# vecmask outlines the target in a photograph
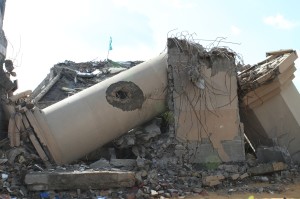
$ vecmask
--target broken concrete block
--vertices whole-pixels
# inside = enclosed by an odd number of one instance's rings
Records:
[[[217,185],[221,183],[221,179],[222,180],[226,178],[222,175],[215,175],[213,176],[209,176],[203,177],[202,181],[203,185],[208,186],[213,186]]]
[[[298,57],[295,50],[282,50],[266,54],[267,58],[263,61],[255,65],[248,70],[242,71],[238,76],[240,87],[240,96],[243,103],[240,110],[241,115],[241,119],[244,124],[245,132],[255,149],[259,147],[270,148],[270,150],[259,150],[258,158],[262,162],[266,162],[270,160],[275,161],[281,161],[283,158],[288,164],[291,160],[296,163],[300,163],[300,145],[298,144],[300,141],[300,110],[299,106],[300,96],[298,91],[292,81],[294,77],[294,73],[296,69],[294,62]],[[271,150],[274,146],[277,150]]]
[[[158,192],[154,190],[151,190],[150,194],[152,195],[150,196],[158,196]]]
[[[276,146],[278,147],[271,146],[273,147],[258,146],[256,149],[256,153],[258,162],[263,163],[267,163],[276,161],[277,162],[285,162],[287,163],[291,161],[291,158],[288,151],[287,150],[283,150],[283,148]]]
[[[89,168],[97,169],[110,168],[111,166],[108,160],[107,160],[103,158],[89,165],[91,167]]]
[[[285,164],[281,162],[274,162],[276,163],[261,164],[255,167],[249,168],[248,171],[251,175],[260,175],[274,172],[279,171],[281,171],[287,169],[288,166]]]
[[[241,175],[240,178],[241,180],[250,176],[249,175],[248,173],[245,173]]]
[[[160,128],[157,124],[153,122],[152,124],[146,126],[144,129],[146,133],[151,134],[157,135],[161,134],[161,132]]]
[[[132,187],[135,183],[135,176],[134,172],[110,171],[84,171],[78,172],[80,171],[69,172],[34,172],[26,174],[25,179],[25,184],[27,185],[28,189],[33,191],[50,190],[85,189],[83,190],[92,189],[104,189],[122,187]]]
[[[151,138],[154,138],[160,134],[161,134],[161,132],[160,128],[157,124],[153,123],[149,124],[151,125],[147,125],[144,129],[144,132],[136,132],[136,137],[140,140],[144,142],[148,142]]]
[[[286,170],[288,167],[288,165],[282,162],[275,162],[273,163],[272,164],[274,172],[275,171],[279,171]]]
[[[115,167],[135,167],[136,165],[136,160],[134,159],[111,159],[110,162],[111,165]]]
[[[215,186],[221,184],[221,181],[217,180],[213,180],[211,181],[207,181],[203,182],[203,185],[206,186],[211,186],[209,187]]]
[[[237,80],[235,67],[235,57],[234,53],[221,49],[215,48],[209,52],[205,51],[203,47],[194,45],[184,40],[174,39],[170,38],[168,41],[168,67],[169,93],[169,101],[174,101],[169,103],[169,109],[173,111],[174,126],[176,138],[187,146],[185,150],[189,152],[186,158],[191,162],[195,163],[199,163],[241,161],[245,160],[244,147],[244,140],[243,133],[240,127],[239,111],[237,93]],[[176,154],[180,154],[178,150]]]
[[[237,180],[240,176],[240,174],[234,174],[232,175],[231,176],[232,181],[233,180]]]
[[[200,188],[196,187],[191,190],[195,193],[201,193],[203,190],[203,188]]]
[[[136,165],[140,168],[144,168],[145,166],[145,159],[138,156],[136,160]]]
[[[217,167],[219,168],[217,169],[225,170],[226,172],[233,173],[238,173],[239,166],[237,165],[221,165]]]
[[[215,175],[213,176],[208,176],[204,177],[204,178],[205,181],[209,181],[222,180],[226,178],[222,175]]]

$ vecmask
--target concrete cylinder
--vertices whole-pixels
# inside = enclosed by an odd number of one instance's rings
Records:
[[[99,83],[72,96],[42,110],[34,109],[34,115],[41,128],[41,132],[37,133],[42,144],[46,146],[52,157],[57,164],[62,164],[69,163],[93,151],[135,127],[144,123],[166,110],[167,64],[167,55],[163,54],[153,59],[138,65],[121,73]]]

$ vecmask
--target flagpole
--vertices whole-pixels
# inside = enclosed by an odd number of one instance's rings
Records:
[[[107,60],[108,62],[109,51],[112,50],[112,37],[110,37],[109,46],[107,56]]]

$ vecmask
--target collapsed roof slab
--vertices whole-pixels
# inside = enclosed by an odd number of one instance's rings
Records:
[[[181,142],[183,147],[177,149],[176,153],[191,162],[196,163],[232,162],[243,161],[245,157],[244,152],[244,138],[241,123],[240,125],[237,91],[237,83],[235,61],[235,54],[223,48],[215,48],[208,52],[198,44],[190,43],[184,40],[172,39],[168,39],[168,46],[169,88],[170,92],[169,101],[169,108],[173,111],[175,136]]]
[[[243,105],[241,109],[241,114],[242,122],[244,122],[245,132],[251,142],[257,150],[257,153],[261,161],[278,161],[284,158],[286,162],[294,161],[292,162],[300,163],[300,148],[299,144],[300,138],[300,108],[298,104],[300,100],[300,96],[292,81],[295,69],[294,62],[297,58],[296,52],[292,50],[288,50],[286,51],[278,51],[267,53],[268,59],[261,64],[255,65],[252,69],[252,75],[257,71],[265,71],[260,73],[256,73],[257,76],[249,81],[245,81],[245,74],[251,74],[251,71],[242,72],[239,76],[241,87],[249,89],[243,97],[242,100]],[[255,89],[250,89],[251,83],[256,85]],[[275,155],[270,159],[272,150]],[[256,84],[263,79],[262,84]]]

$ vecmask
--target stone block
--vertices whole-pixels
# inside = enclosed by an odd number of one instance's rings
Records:
[[[95,169],[110,168],[111,166],[108,160],[102,158],[102,159],[99,160],[89,165],[91,168]]]
[[[232,181],[233,180],[237,180],[240,176],[240,174],[234,174],[232,175],[231,176]]]
[[[222,175],[215,175],[213,176],[209,176],[203,177],[202,181],[203,185],[208,186],[213,186],[217,185],[221,183],[221,179],[222,180],[226,178]]]
[[[249,175],[248,173],[245,173],[241,175],[240,178],[241,180],[250,176]]]
[[[215,186],[221,184],[221,181],[217,180],[212,180],[214,181],[203,182],[203,185],[213,187],[211,186]]]
[[[85,190],[90,189],[105,189],[123,187],[130,187],[134,186],[135,182],[135,176],[134,172],[109,171],[84,171],[78,172],[80,171],[69,172],[34,172],[26,174],[25,179],[25,183],[28,189],[32,191],[51,190],[56,190],[81,189]]]
[[[287,167],[287,165],[281,162],[274,162],[276,163],[261,164],[255,167],[248,169],[248,173],[250,173],[252,175],[260,175],[274,172],[279,171],[285,170]]]
[[[136,166],[136,160],[134,159],[111,159],[110,164],[115,167],[132,167]]]
[[[204,178],[205,181],[209,181],[222,180],[226,178],[222,175],[215,175],[213,176],[208,176],[204,177]]]

